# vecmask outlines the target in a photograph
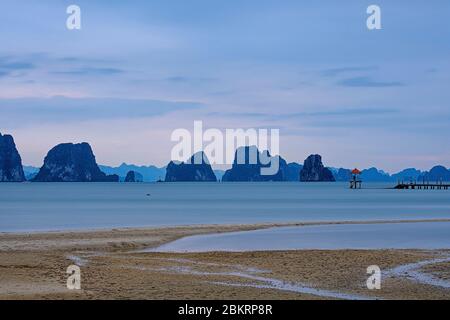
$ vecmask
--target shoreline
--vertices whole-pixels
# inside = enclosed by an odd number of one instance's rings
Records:
[[[275,227],[332,224],[370,224],[424,222],[449,222],[450,219],[431,219],[403,220],[303,222],[236,225],[210,225],[155,228],[125,228],[94,231],[0,234],[0,299],[191,299],[342,299],[450,299],[449,281],[450,277],[450,250],[390,249],[347,250],[295,250],[228,252],[175,253],[153,252],[136,252],[140,249],[156,247],[187,236],[263,229]],[[368,290],[365,285],[368,276],[366,268],[371,265],[378,265],[387,274],[383,281],[383,290]],[[82,290],[68,290],[66,268],[73,264],[80,265],[82,276]]]
[[[450,222],[450,218],[432,218],[430,219],[399,219],[389,220],[385,219],[377,220],[329,220],[307,221],[279,222],[244,223],[209,224],[168,225],[154,226],[136,227],[132,226],[128,227],[107,227],[79,229],[73,229],[22,231],[0,231],[0,237],[5,236],[17,236],[40,235],[74,234],[104,233],[111,232],[148,231],[153,230],[174,229],[197,228],[220,227],[229,228],[242,227],[246,230],[249,228],[253,228],[247,230],[254,230],[275,227],[302,226],[322,225],[363,224],[383,224],[406,223],[421,223],[444,222]]]

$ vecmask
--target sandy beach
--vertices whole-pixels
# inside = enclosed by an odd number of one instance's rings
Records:
[[[313,223],[288,223],[282,224],[224,225],[211,225],[157,228],[99,230],[85,231],[33,233],[29,234],[9,233],[0,233],[0,299],[450,299],[450,250],[306,250],[238,252],[175,253],[139,252],[143,248],[151,248],[191,235],[260,229],[277,226],[304,225]],[[382,284],[380,290],[369,290],[366,285],[367,269],[369,265],[378,265],[382,271]],[[66,286],[67,277],[66,268],[74,263],[81,268],[81,290],[69,290]],[[373,223],[382,223],[388,221],[374,221]],[[362,223],[358,222],[338,222],[343,223]]]

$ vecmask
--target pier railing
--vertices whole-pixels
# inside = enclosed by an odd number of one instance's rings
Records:
[[[423,183],[412,182],[408,183],[399,182],[395,188],[396,189],[408,189],[415,190],[413,189],[438,190],[447,190],[450,188],[450,184],[442,182],[430,183],[423,182]]]

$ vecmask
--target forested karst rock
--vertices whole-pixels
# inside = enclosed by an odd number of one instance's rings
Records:
[[[87,143],[74,144],[70,143],[64,143],[56,146],[50,150],[44,160],[44,164],[39,171],[39,172],[33,180],[37,182],[117,182],[120,178],[116,175],[112,175],[108,176],[100,170],[96,162],[95,157],[89,144]]]
[[[128,172],[125,178],[124,182],[143,182],[143,177],[140,173],[131,170],[131,171]]]
[[[217,179],[206,156],[202,151],[198,153],[193,155],[188,161],[179,163],[172,161],[167,165],[166,171],[165,182],[216,182]]]
[[[2,135],[0,132],[0,182],[21,182],[25,181],[25,177],[23,169],[22,162],[21,158],[15,144],[13,137],[10,135]]]
[[[223,176],[222,181],[227,182],[249,182],[272,181],[289,181],[293,171],[295,172],[297,167],[293,164],[288,165],[286,161],[281,156],[271,156],[268,151],[259,152],[258,148],[255,146],[244,146],[246,147],[241,147],[236,150],[233,164],[231,169],[227,170]],[[270,166],[274,169],[269,170]],[[267,172],[262,169],[267,169]]]
[[[304,162],[303,168],[300,173],[300,181],[307,182],[318,182],[327,181],[334,182],[335,180],[331,171],[323,165],[321,156],[316,154],[317,155],[310,155]]]

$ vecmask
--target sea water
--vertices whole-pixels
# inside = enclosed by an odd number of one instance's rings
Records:
[[[315,221],[428,219],[443,218],[450,218],[450,190],[402,190],[386,189],[392,184],[365,184],[365,189],[351,191],[346,183],[266,183],[12,183],[0,183],[0,232],[14,232],[72,230],[107,228],[215,224]]]
[[[144,251],[153,252],[199,252],[222,251],[248,251],[281,250],[316,249],[325,250],[346,249],[450,249],[450,222],[415,222],[413,223],[390,223],[368,224],[337,224],[281,227],[258,230],[193,236],[186,237],[164,245]]]

